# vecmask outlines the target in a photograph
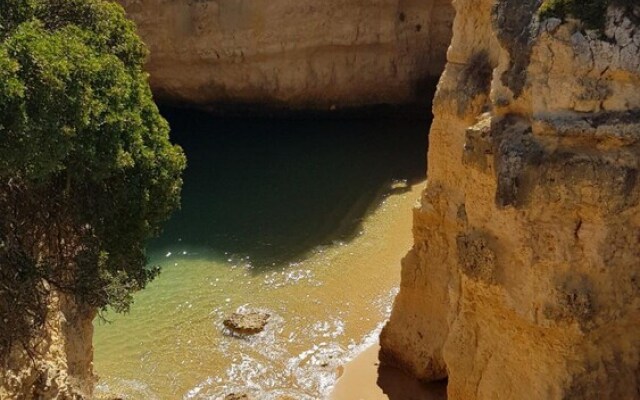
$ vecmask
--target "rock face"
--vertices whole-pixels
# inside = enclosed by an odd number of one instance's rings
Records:
[[[92,398],[93,387],[96,379],[93,373],[93,348],[92,344],[93,320],[96,314],[95,310],[76,306],[74,302],[65,296],[53,295],[49,305],[50,309],[44,336],[34,340],[33,354],[26,353],[21,345],[16,345],[0,371],[0,399],[19,399],[23,400],[58,399],[79,400]]]
[[[401,288],[390,321],[381,334],[381,360],[405,369],[426,381],[448,377],[448,399],[640,399],[640,15],[640,6],[630,9],[609,8],[606,27],[600,32],[584,32],[579,21],[537,20],[538,0],[455,0],[456,14],[453,40],[434,104],[435,119],[430,136],[428,184],[414,216],[415,245],[403,261]]]
[[[138,31],[150,48],[151,54],[147,66],[155,96],[160,100],[212,107],[223,103],[254,104],[293,108],[324,108],[358,106],[388,103],[401,104],[424,100],[424,90],[429,88],[431,78],[439,76],[444,66],[446,49],[450,42],[453,10],[449,0],[371,0],[363,1],[341,0],[202,0],[196,1],[142,0],[118,0],[138,26]]]

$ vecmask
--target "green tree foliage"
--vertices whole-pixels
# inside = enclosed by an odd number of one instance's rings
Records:
[[[99,309],[109,306],[120,312],[128,310],[133,292],[143,288],[157,273],[157,269],[146,267],[145,240],[159,233],[160,226],[178,206],[185,160],[181,149],[168,141],[169,128],[153,101],[146,74],[141,70],[147,51],[119,5],[101,0],[0,0],[0,354],[20,338],[32,337],[46,319],[47,302],[52,290],[71,296],[80,304]]]

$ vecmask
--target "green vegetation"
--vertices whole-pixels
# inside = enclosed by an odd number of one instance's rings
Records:
[[[606,12],[609,5],[613,5],[623,7],[630,7],[638,0],[545,0],[539,11],[540,18],[545,19],[554,17],[564,20],[568,17],[576,18],[582,21],[587,29],[602,30],[605,24]]]
[[[0,0],[0,325],[0,355],[18,340],[25,342],[36,335],[46,318],[51,291],[66,294],[87,309],[103,309],[108,306],[120,312],[128,310],[134,291],[141,289],[158,273],[157,269],[147,267],[144,246],[147,239],[159,233],[160,225],[178,206],[185,160],[181,149],[171,144],[168,138],[169,128],[154,103],[142,65],[147,51],[119,5],[101,0]]]

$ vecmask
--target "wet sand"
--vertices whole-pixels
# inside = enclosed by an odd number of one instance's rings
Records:
[[[425,384],[418,381],[398,370],[392,368],[379,366],[378,355],[380,346],[377,342],[343,367],[343,372],[332,393],[330,400],[446,400],[446,382]]]

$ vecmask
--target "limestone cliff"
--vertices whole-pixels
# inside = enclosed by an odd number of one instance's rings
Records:
[[[155,96],[161,100],[204,106],[225,103],[254,104],[293,108],[321,108],[412,103],[424,99],[424,90],[431,78],[439,76],[444,66],[446,49],[450,42],[453,11],[449,0],[371,0],[363,1],[341,0],[210,0],[188,1],[154,0],[120,0],[130,17],[137,23],[139,32],[151,50],[147,66]]]
[[[608,7],[606,27],[599,31],[586,31],[579,20],[537,19],[538,0],[457,0],[453,40],[434,104],[435,119],[430,136],[428,184],[414,216],[415,245],[403,261],[401,289],[382,337],[382,361],[402,367],[426,381],[448,377],[448,399],[640,399],[640,123],[640,6],[625,8]]]
[[[67,296],[54,294],[51,298],[47,320],[43,334],[31,340],[28,351],[19,343],[15,344],[10,354],[0,369],[0,399],[36,400],[41,399],[76,400],[91,399],[95,378],[93,374],[93,351],[92,340],[95,309],[79,307]]]

